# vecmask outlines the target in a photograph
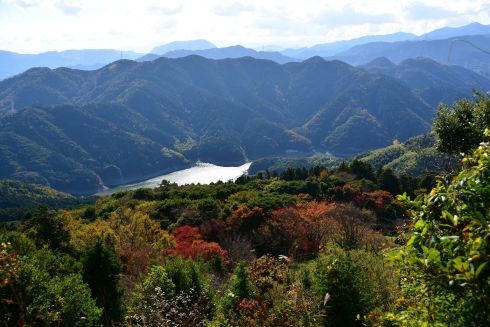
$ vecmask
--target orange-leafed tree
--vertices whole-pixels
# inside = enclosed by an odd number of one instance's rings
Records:
[[[171,233],[176,242],[175,248],[169,250],[165,253],[188,258],[197,259],[199,256],[206,260],[211,260],[220,257],[223,263],[227,261],[227,252],[221,248],[219,244],[215,242],[205,242],[203,239],[198,227],[193,227],[186,225],[187,226],[182,226],[176,229]]]
[[[336,207],[335,203],[318,202],[314,200],[306,203],[297,202],[297,206],[299,215],[303,221],[303,229],[308,247],[306,252],[303,254],[315,254],[322,250],[329,240],[332,233],[333,220],[328,214]]]
[[[379,214],[385,211],[387,205],[392,203],[395,199],[390,192],[382,190],[379,190],[371,192],[364,192],[356,197],[355,201],[363,208],[371,210],[376,213]]]
[[[265,220],[266,216],[264,212],[261,208],[257,207],[249,208],[245,205],[241,205],[238,209],[234,210],[226,220],[227,228],[230,230],[236,231],[247,234],[254,230],[258,229]]]
[[[274,255],[283,255],[294,256],[300,246],[305,241],[304,222],[299,214],[298,210],[294,207],[288,207],[269,211],[267,219],[254,233],[253,238],[254,242],[260,253],[270,253]]]

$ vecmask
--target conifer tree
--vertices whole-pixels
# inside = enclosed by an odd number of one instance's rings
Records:
[[[101,318],[103,326],[111,326],[115,323],[123,321],[125,311],[123,301],[123,297],[124,291],[118,285],[122,268],[121,264],[116,254],[104,246],[102,240],[98,239],[94,244],[86,249],[82,260],[83,266],[83,281],[89,285],[93,298],[95,298],[97,306],[103,308],[103,313]]]

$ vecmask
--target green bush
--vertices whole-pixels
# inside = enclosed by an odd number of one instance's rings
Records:
[[[461,172],[451,181],[440,181],[429,195],[420,196],[413,201],[404,195],[399,198],[412,207],[414,233],[406,248],[393,254],[390,258],[398,269],[408,278],[402,285],[408,290],[419,289],[418,301],[412,301],[409,306],[397,312],[393,318],[397,321],[408,321],[416,324],[425,323],[440,325],[486,326],[490,324],[489,311],[490,313],[490,242],[489,238],[490,232],[490,145],[482,142],[472,155],[464,158],[466,169]],[[413,294],[405,292],[407,298],[414,298]],[[490,137],[490,130],[485,130],[485,136]]]
[[[342,327],[347,326],[362,326],[361,321],[357,319],[358,315],[363,316],[376,309],[381,310],[389,308],[395,298],[397,281],[390,267],[386,266],[382,257],[360,250],[347,251],[335,248],[330,253],[319,258],[316,266],[314,282],[314,288],[318,297],[323,303],[323,310],[325,315],[324,326]]]
[[[150,201],[154,199],[154,194],[152,189],[148,188],[139,188],[134,192],[133,197],[135,199],[142,200],[146,200]]]
[[[101,326],[98,322],[103,311],[96,306],[95,300],[91,298],[90,289],[83,281],[79,273],[80,265],[71,258],[63,254],[54,252],[48,249],[36,250],[30,241],[17,233],[1,233],[0,238],[0,278],[2,282],[0,286],[0,325],[5,326],[74,326],[78,327]]]
[[[156,265],[149,267],[147,276],[142,276],[141,280],[135,285],[129,309],[131,314],[131,326],[202,326],[205,320],[211,317],[214,312],[213,293],[207,282],[207,278],[204,274],[205,266],[199,261],[188,260],[181,257],[167,257],[164,266]]]

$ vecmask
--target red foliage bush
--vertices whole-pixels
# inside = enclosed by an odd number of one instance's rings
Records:
[[[175,229],[171,234],[173,235],[176,242],[176,247],[166,252],[166,253],[187,258],[197,259],[200,255],[204,260],[209,260],[213,259],[217,256],[221,257],[223,262],[227,262],[227,252],[221,248],[219,244],[215,242],[205,242],[203,239],[198,227],[192,227],[187,225]]]
[[[386,206],[394,201],[393,196],[389,192],[382,190],[378,190],[371,192],[365,192],[355,197],[354,201],[362,208],[371,210],[378,214],[386,210]]]
[[[193,243],[194,241],[198,241],[202,240],[202,236],[198,227],[193,227],[186,225],[185,226],[179,227],[172,231],[171,235],[173,235],[175,240],[177,244],[184,243]]]

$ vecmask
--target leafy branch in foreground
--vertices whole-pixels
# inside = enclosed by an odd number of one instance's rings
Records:
[[[433,129],[437,136],[436,145],[437,150],[449,155],[469,154],[476,149],[483,138],[485,129],[490,127],[490,98],[486,97],[482,94],[475,91],[476,99],[472,100],[462,99],[453,103],[450,108],[446,105],[440,106],[436,113],[436,117],[433,121]]]
[[[450,325],[481,326],[489,324],[490,296],[490,209],[490,143],[481,143],[472,155],[462,158],[466,168],[451,181],[440,181],[429,195],[420,196],[413,202],[406,195],[398,197],[412,207],[414,233],[405,250],[401,250],[389,257],[402,274],[402,290],[408,299],[418,297],[419,301],[414,301],[398,313],[397,321],[417,325],[428,323],[435,325]],[[490,131],[486,129],[483,136],[490,137]]]

